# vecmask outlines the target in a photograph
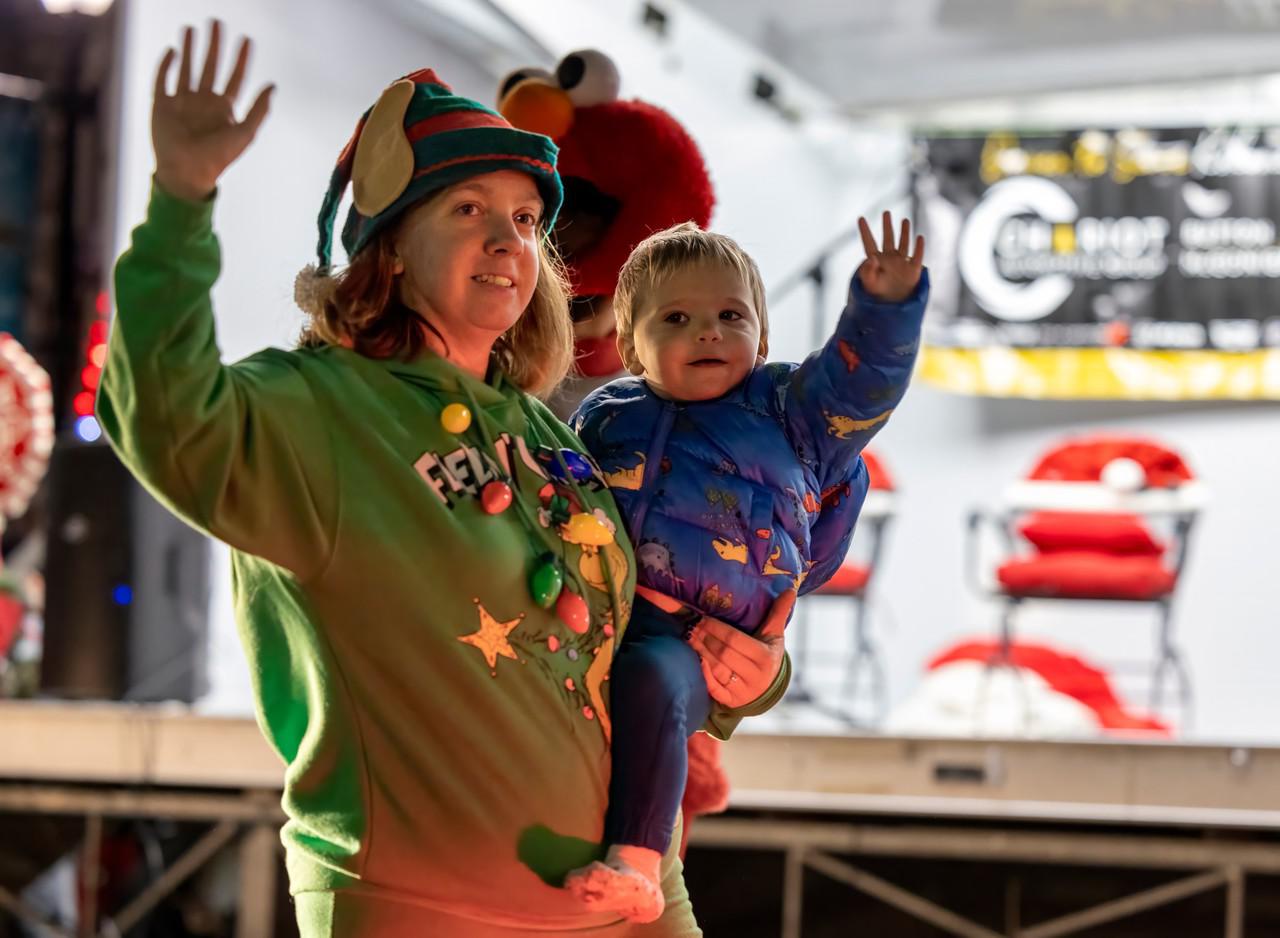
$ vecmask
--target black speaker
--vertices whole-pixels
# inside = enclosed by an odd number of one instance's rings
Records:
[[[53,448],[48,481],[50,518],[45,571],[46,601],[40,690],[47,696],[102,699],[195,701],[207,691],[207,674],[210,547],[208,539],[173,516],[140,486],[105,443],[86,443],[64,438]]]

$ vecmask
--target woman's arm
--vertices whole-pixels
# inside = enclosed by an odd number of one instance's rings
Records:
[[[249,44],[245,42],[225,93],[212,92],[219,30],[215,23],[210,44],[210,58],[195,89],[190,88],[191,32],[187,30],[178,88],[174,96],[165,93],[165,78],[174,56],[171,49],[159,68],[152,123],[158,170],[146,220],[133,233],[131,246],[116,267],[116,309],[98,401],[99,421],[124,462],[168,506],[191,523],[235,547],[263,556],[304,576],[316,570],[328,556],[335,491],[332,448],[294,356],[269,350],[235,366],[223,366],[216,342],[210,292],[220,270],[219,246],[211,228],[212,190],[222,169],[243,150],[266,111],[265,91],[244,123],[235,123],[230,104],[243,74]]]

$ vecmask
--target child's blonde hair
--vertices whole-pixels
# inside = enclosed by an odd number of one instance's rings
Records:
[[[639,243],[632,252],[621,269],[614,298],[614,310],[619,340],[632,341],[635,315],[647,292],[680,269],[696,264],[717,264],[734,271],[748,288],[760,322],[760,355],[768,356],[768,321],[765,294],[758,267],[749,255],[732,239],[724,235],[704,230],[692,222],[685,222],[655,233]]]

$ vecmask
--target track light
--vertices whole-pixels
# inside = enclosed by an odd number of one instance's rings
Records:
[[[90,15],[100,15],[111,7],[113,0],[41,0],[47,12],[54,14],[63,14],[76,13]]]

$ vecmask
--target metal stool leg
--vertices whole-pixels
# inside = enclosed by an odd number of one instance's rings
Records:
[[[858,606],[854,624],[853,648],[847,660],[843,696],[847,701],[850,723],[877,725],[883,721],[887,708],[887,683],[878,647],[870,636],[868,626],[869,604],[866,595],[853,597]],[[857,718],[858,692],[861,674],[864,664],[868,673],[871,714],[869,722]]]
[[[812,703],[814,696],[805,682],[807,670],[809,628],[812,622],[810,606],[811,597],[797,603],[796,619],[787,631],[794,633],[794,642],[790,643],[790,648],[793,671],[791,684],[786,695],[788,700],[795,703]]]
[[[1157,662],[1154,668],[1149,705],[1152,713],[1158,713],[1163,705],[1163,690],[1166,676],[1170,671],[1176,686],[1179,714],[1184,730],[1190,726],[1192,719],[1193,693],[1189,673],[1180,651],[1173,640],[1172,602],[1170,597],[1159,601],[1160,614],[1158,638]]]
[[[986,713],[987,703],[986,698],[992,672],[1001,669],[1008,670],[1016,684],[1021,704],[1021,714],[1024,729],[1029,729],[1031,714],[1030,696],[1023,671],[1013,662],[1012,649],[1014,630],[1014,616],[1020,604],[1020,599],[1016,597],[1006,597],[1001,613],[999,640],[998,647],[988,658],[979,690],[977,706],[975,710],[975,733],[981,730],[981,722]]]

